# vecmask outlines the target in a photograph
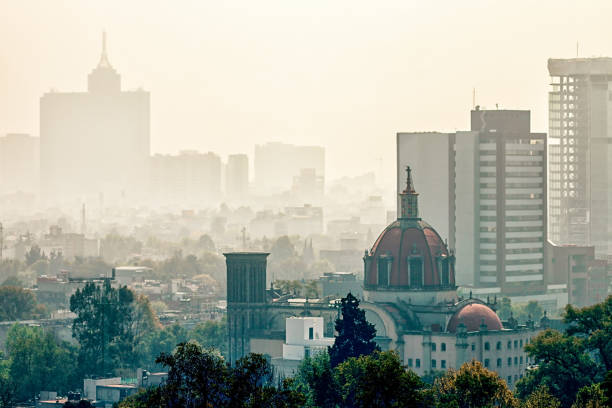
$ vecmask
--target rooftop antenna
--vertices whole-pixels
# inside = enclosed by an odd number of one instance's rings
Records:
[[[577,40],[576,45],[576,56],[578,59],[579,55],[579,43]]]
[[[475,109],[476,103],[476,92],[475,87],[473,87],[472,98],[472,109]]]

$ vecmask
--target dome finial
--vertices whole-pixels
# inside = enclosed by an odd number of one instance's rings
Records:
[[[406,189],[403,191],[406,193],[415,193],[414,186],[412,181],[411,170],[410,166],[406,166],[407,179],[406,180]]]
[[[403,219],[412,218],[418,218],[418,193],[415,191],[410,166],[406,166],[406,187],[404,191],[400,193],[401,209],[400,207],[401,212],[399,218]]]

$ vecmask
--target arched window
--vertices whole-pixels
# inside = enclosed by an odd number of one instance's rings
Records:
[[[501,341],[498,341],[496,344],[496,350],[500,350],[502,349],[502,345]]]
[[[377,267],[378,271],[378,286],[389,286],[389,281],[390,271],[392,266],[393,258],[387,255],[381,255],[378,259]]]
[[[423,262],[422,257],[418,256],[410,256],[407,263],[408,263],[410,282],[410,286],[413,288],[422,288],[424,283],[423,280]]]
[[[485,342],[484,347],[486,351],[490,350],[490,344],[489,342]]]
[[[434,353],[436,350],[436,343],[431,343],[431,349]]]
[[[500,358],[498,358],[496,364],[497,362],[497,366],[498,368],[502,366],[502,359]]]
[[[441,282],[442,286],[449,286],[450,284],[450,261],[448,257],[444,257],[441,261]]]
[[[446,350],[446,343],[441,343],[441,347],[440,347],[442,352],[445,352]]]

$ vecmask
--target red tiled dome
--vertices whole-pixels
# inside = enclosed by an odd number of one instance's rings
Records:
[[[480,325],[484,322],[488,330],[502,330],[502,322],[494,311],[486,305],[479,303],[471,303],[464,306],[453,315],[450,320],[447,327],[447,331],[452,333],[456,332],[457,326],[462,322],[466,327],[467,331],[476,331],[480,330]]]
[[[389,225],[380,235],[366,257],[370,261],[366,262],[365,275],[365,285],[371,287],[379,285],[378,270],[380,257],[388,257],[392,263],[386,287],[393,288],[408,288],[417,289],[410,284],[408,257],[417,257],[422,260],[422,283],[420,288],[437,287],[441,286],[454,287],[455,283],[453,258],[444,242],[435,230],[427,223],[419,218],[407,220],[398,220]],[[442,268],[448,268],[448,278],[442,279]]]

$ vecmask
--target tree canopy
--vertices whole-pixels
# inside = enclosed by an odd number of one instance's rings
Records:
[[[373,340],[376,334],[376,330],[373,324],[369,323],[365,317],[365,311],[359,308],[359,300],[350,293],[346,297],[341,299],[340,308],[342,317],[336,320],[335,327],[337,334],[334,344],[329,349],[331,367],[335,367],[350,357],[358,357],[362,355],[368,355],[379,349],[377,345]]]
[[[612,294],[604,302],[581,308],[576,308],[571,305],[567,305],[565,310],[564,321],[569,324],[567,331],[567,335],[577,335],[584,339],[584,345],[588,350],[596,352],[599,358],[605,367],[606,372],[612,370]]]
[[[0,286],[0,321],[8,321],[27,320],[39,316],[42,312],[37,306],[36,298],[31,290],[15,286]]]
[[[599,370],[596,363],[587,352],[582,340],[574,336],[567,336],[555,330],[547,329],[536,336],[525,347],[526,353],[536,361],[538,365],[537,369],[529,370],[523,378],[517,382],[517,392],[520,397],[525,398],[534,392],[542,385],[546,386],[552,395],[558,399],[563,407],[570,407],[578,391],[583,387],[592,383],[599,376]]]

